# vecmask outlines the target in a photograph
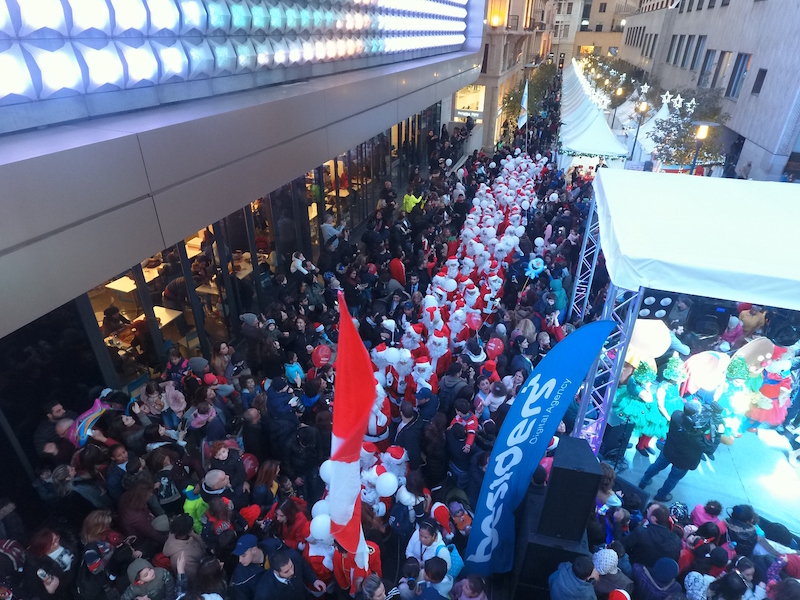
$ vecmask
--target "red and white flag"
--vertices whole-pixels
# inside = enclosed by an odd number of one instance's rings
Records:
[[[353,556],[358,567],[366,569],[369,553],[361,525],[361,503],[360,452],[375,397],[375,382],[370,357],[350,317],[343,293],[339,292],[339,307],[340,317],[334,397],[330,490],[327,499],[330,505],[331,531],[335,539],[347,552]]]

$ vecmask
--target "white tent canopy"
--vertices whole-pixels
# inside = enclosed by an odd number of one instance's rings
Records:
[[[619,287],[631,290],[646,287],[672,292],[800,310],[800,274],[793,246],[800,217],[800,203],[795,187],[784,183],[686,176],[606,169],[599,169],[594,182],[595,199],[600,227],[600,239],[611,281]],[[753,229],[751,218],[762,200],[768,202],[769,230],[762,233]]]
[[[613,134],[606,121],[604,113],[591,99],[585,88],[585,83],[574,60],[565,70],[562,82],[561,109],[561,118],[562,124],[559,136],[563,151],[568,154],[597,155],[612,157],[623,157],[627,155],[627,149]]]

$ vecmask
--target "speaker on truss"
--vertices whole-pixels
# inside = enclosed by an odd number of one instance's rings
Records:
[[[677,299],[678,294],[648,288],[644,290],[644,295],[640,309],[638,314],[638,318],[645,319],[665,319],[668,315],[674,304]]]

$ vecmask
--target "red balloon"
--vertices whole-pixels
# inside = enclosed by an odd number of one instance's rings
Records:
[[[255,477],[259,467],[259,461],[253,454],[249,453],[242,453],[242,461],[245,468],[247,480],[251,480]]]
[[[330,347],[323,345],[318,345],[312,352],[312,361],[315,367],[319,368],[329,363],[331,359],[332,355]]]
[[[482,322],[481,316],[477,313],[472,312],[467,315],[466,322],[467,326],[472,330],[476,331],[481,328]]]
[[[488,357],[492,360],[496,359],[502,353],[504,349],[504,345],[501,339],[497,338],[493,338],[488,341],[486,348],[486,353]]]

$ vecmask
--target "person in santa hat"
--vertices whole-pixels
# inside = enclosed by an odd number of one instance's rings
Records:
[[[318,581],[322,581],[325,585],[327,589],[321,591],[316,589],[312,589],[307,587],[309,592],[315,597],[319,598],[332,589],[333,578],[333,561],[334,549],[332,536],[326,539],[318,540],[311,534],[311,522],[309,522],[305,529],[307,543],[302,552],[302,556],[314,572]]]
[[[372,410],[369,417],[367,429],[364,436],[365,440],[375,445],[377,451],[383,451],[389,444],[389,425],[391,421],[391,403],[383,386],[380,382],[376,382],[375,389],[375,399]],[[385,381],[385,376],[377,374],[376,375]]]
[[[401,346],[411,352],[411,355],[415,360],[421,357],[428,355],[428,350],[422,342],[424,327],[423,323],[416,323],[405,330],[405,332],[401,340]]]
[[[414,369],[406,378],[406,389],[404,398],[412,404],[412,406],[416,406],[416,399],[415,395],[420,387],[426,387],[431,390],[431,394],[438,394],[438,377],[433,371],[429,358],[426,356],[421,356],[415,360]]]
[[[380,456],[381,463],[386,468],[387,472],[394,474],[397,478],[400,485],[404,485],[409,471],[409,461],[408,454],[403,447],[396,445],[391,445]]]
[[[361,482],[362,486],[361,495],[362,502],[371,506],[376,517],[381,519],[388,518],[392,503],[392,499],[398,488],[399,484],[398,478],[392,473],[389,473],[382,464],[377,464],[368,470],[361,472]]]
[[[449,367],[452,362],[452,354],[449,348],[449,341],[448,336],[443,327],[434,331],[433,335],[429,337],[427,344],[428,351],[432,368],[436,374],[438,379],[445,376]]]
[[[447,542],[453,539],[454,533],[452,526],[450,512],[446,505],[440,502],[435,502],[431,505],[430,516],[438,525],[443,539]]]
[[[379,455],[379,451],[375,444],[368,441],[362,443],[359,462],[360,462],[360,471],[366,471],[376,465],[380,462]]]

